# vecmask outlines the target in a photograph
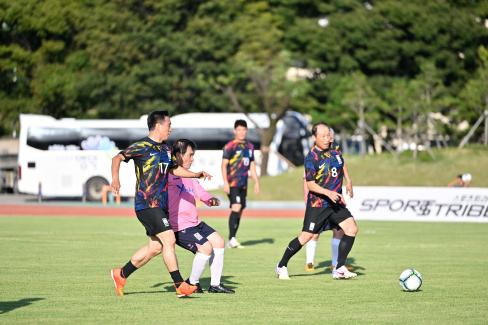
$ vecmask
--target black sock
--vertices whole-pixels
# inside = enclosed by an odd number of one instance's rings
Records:
[[[122,268],[121,272],[121,276],[124,278],[128,278],[133,272],[137,270],[137,268],[133,265],[131,261],[130,261]]]
[[[178,287],[180,283],[184,281],[181,275],[179,270],[174,271],[170,272],[171,277],[173,281],[177,286]]]
[[[236,231],[236,233],[238,228],[239,228],[242,215],[243,211],[243,208],[241,208],[241,209],[238,213],[237,226]]]
[[[291,257],[295,255],[302,247],[297,237],[290,241],[289,243],[287,248],[286,248],[282,258],[278,265],[278,267],[288,266],[287,265],[288,261],[292,258]]]
[[[339,244],[338,251],[338,259],[336,268],[340,268],[341,266],[345,265],[346,261],[348,255],[351,250],[354,243],[355,237],[344,235],[341,240]]]
[[[232,211],[229,217],[229,239],[236,236],[236,234],[239,224],[239,212]]]

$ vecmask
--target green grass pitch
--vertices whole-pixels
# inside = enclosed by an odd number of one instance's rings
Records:
[[[224,282],[237,290],[235,295],[203,294],[177,300],[161,258],[156,258],[128,279],[124,298],[115,297],[109,270],[126,262],[134,250],[145,243],[144,231],[135,218],[67,218],[1,217],[0,222],[0,243],[2,260],[0,268],[0,323],[5,324],[201,324],[316,324],[328,322],[345,324],[354,323],[436,323],[486,323],[488,316],[488,282],[486,278],[488,267],[488,224],[383,222],[359,222],[360,232],[350,257],[359,275],[357,279],[340,281],[333,280],[326,268],[330,260],[330,232],[323,234],[317,250],[317,258],[320,268],[314,273],[304,272],[304,250],[298,253],[289,264],[291,281],[279,281],[274,274],[274,268],[286,245],[300,231],[300,219],[244,219],[238,235],[247,248],[239,250],[225,250]],[[412,293],[402,292],[398,284],[398,277],[402,270],[412,266],[422,273],[424,281],[421,291]],[[193,254],[177,249],[183,276],[189,275]],[[226,236],[226,219],[205,219],[209,223]],[[204,274],[201,284],[209,285],[209,269]]]

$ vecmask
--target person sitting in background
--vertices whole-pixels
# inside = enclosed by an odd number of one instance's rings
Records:
[[[472,175],[469,173],[466,173],[458,175],[453,181],[451,181],[448,185],[448,187],[469,187],[472,179]]]

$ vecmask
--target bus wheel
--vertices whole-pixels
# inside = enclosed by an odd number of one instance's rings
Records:
[[[89,179],[86,183],[86,199],[89,201],[100,201],[102,197],[102,192],[103,186],[109,185],[108,181],[105,178],[97,176],[98,177],[93,177]]]

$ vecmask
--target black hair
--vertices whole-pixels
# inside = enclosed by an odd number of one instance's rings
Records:
[[[187,139],[178,139],[173,143],[172,148],[172,152],[175,157],[176,157],[178,164],[178,165],[182,165],[182,160],[181,156],[183,156],[187,151],[189,146],[194,152],[196,148],[196,144],[192,141]]]
[[[247,122],[245,120],[239,119],[235,121],[234,125],[234,129],[235,129],[239,126],[241,126],[247,128]]]
[[[312,127],[312,135],[316,137],[317,131],[318,126],[322,125],[325,126],[330,129],[329,125],[322,121],[315,123]]]
[[[164,110],[159,110],[161,111],[154,111],[149,114],[147,119],[147,123],[149,131],[153,130],[155,127],[157,123],[161,123],[164,122],[166,116],[170,117],[168,111]]]

